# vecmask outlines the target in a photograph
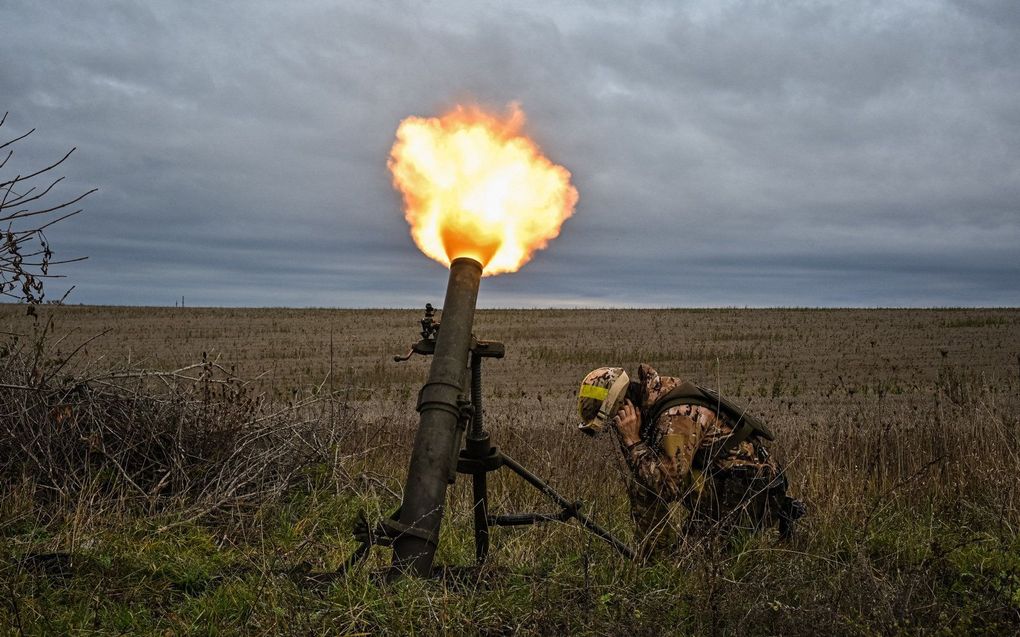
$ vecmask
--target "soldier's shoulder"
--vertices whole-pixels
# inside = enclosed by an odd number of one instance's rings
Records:
[[[694,417],[694,406],[687,404],[680,404],[668,408],[659,415],[656,426],[663,431],[671,429],[678,433],[692,430],[698,426]]]

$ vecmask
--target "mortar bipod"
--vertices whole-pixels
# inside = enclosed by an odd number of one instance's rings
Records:
[[[484,422],[481,363],[483,358],[504,358],[505,350],[503,343],[477,340],[472,336],[470,350],[470,368],[459,405],[461,416],[456,443],[451,450],[449,482],[454,482],[458,473],[471,474],[472,481],[475,546],[477,563],[482,564],[488,558],[490,526],[520,526],[553,521],[566,522],[574,518],[585,529],[608,543],[627,559],[633,559],[635,554],[627,545],[579,511],[582,502],[568,500],[547,483],[493,445]],[[505,466],[559,506],[560,510],[554,513],[516,513],[492,516],[488,512],[487,474]],[[365,559],[372,545],[391,546],[398,537],[411,535],[434,545],[439,541],[421,529],[399,523],[401,511],[399,507],[390,517],[372,526],[363,512],[354,526],[354,536],[362,543],[336,572],[344,573]],[[433,320],[434,312],[429,305],[423,318],[421,337],[405,356],[394,356],[396,362],[406,361],[415,354],[427,356],[433,354],[440,323]]]
[[[471,401],[473,408],[473,415],[464,448],[459,451],[456,467],[457,472],[472,475],[476,559],[479,564],[484,563],[489,550],[489,526],[520,526],[553,521],[566,522],[573,518],[584,528],[607,542],[628,559],[633,559],[634,553],[627,545],[579,511],[582,502],[568,500],[547,483],[509,456],[490,444],[490,437],[484,426],[484,411],[482,405],[481,357],[472,353],[471,362]],[[558,505],[561,511],[554,513],[517,513],[493,516],[489,515],[487,495],[487,474],[504,466],[511,470]]]

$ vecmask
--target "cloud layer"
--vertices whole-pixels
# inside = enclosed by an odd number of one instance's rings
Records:
[[[16,158],[25,166],[38,164],[74,145],[80,148],[66,168],[67,192],[99,185],[84,214],[53,229],[50,238],[62,256],[89,255],[89,261],[64,268],[76,302],[167,305],[184,295],[189,305],[414,306],[442,298],[444,268],[425,259],[412,244],[384,163],[398,122],[408,115],[434,115],[463,100],[498,109],[519,100],[529,117],[528,130],[551,159],[570,168],[581,199],[560,237],[518,274],[486,279],[480,301],[486,306],[1020,305],[1020,5],[1013,1],[705,2],[567,4],[450,2],[294,3],[4,3],[5,35],[0,41],[0,111],[10,110],[6,133],[38,128]]]

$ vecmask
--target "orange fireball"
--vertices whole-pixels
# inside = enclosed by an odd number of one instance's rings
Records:
[[[439,118],[408,117],[400,123],[388,162],[395,187],[403,194],[405,213],[415,243],[428,256],[448,266],[457,257],[471,257],[484,265],[484,276],[516,271],[558,234],[563,222],[572,214],[579,195],[571,184],[569,171],[546,158],[535,143],[521,133],[525,118],[518,105],[512,105],[505,120],[473,107],[459,107]]]

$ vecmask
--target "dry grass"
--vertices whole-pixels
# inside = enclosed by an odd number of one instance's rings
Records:
[[[0,613],[14,627],[145,631],[286,633],[403,632],[782,633],[999,632],[1017,627],[1020,604],[1020,493],[1020,310],[824,310],[486,311],[477,316],[476,334],[507,343],[507,359],[485,363],[487,421],[498,444],[564,492],[582,498],[599,519],[625,537],[630,533],[622,484],[626,470],[608,439],[589,441],[573,432],[573,392],[580,377],[595,365],[649,362],[665,373],[691,377],[750,403],[779,434],[775,449],[812,511],[795,545],[780,545],[771,537],[741,539],[725,546],[692,543],[650,569],[623,564],[610,551],[571,525],[495,532],[492,563],[482,572],[483,584],[408,583],[379,587],[365,571],[317,592],[272,575],[296,566],[334,568],[354,546],[347,533],[357,508],[382,516],[396,506],[415,423],[413,402],[428,362],[390,363],[415,338],[417,311],[256,310],[48,307],[27,318],[22,307],[0,306],[0,329],[10,333],[2,383],[38,386],[31,372],[40,368],[48,391],[5,390],[0,462],[4,497],[0,519],[9,603]],[[453,488],[440,559],[459,564],[471,560],[469,494],[463,480]],[[510,475],[494,482],[495,509],[549,508]],[[74,576],[59,578],[39,555],[74,555]],[[31,347],[51,317],[55,326],[43,351]],[[98,586],[120,592],[101,601],[88,595]],[[387,558],[380,548],[369,569],[383,567]],[[75,418],[53,422],[67,404]],[[85,381],[91,393],[66,395]]]

